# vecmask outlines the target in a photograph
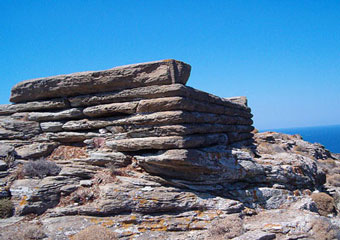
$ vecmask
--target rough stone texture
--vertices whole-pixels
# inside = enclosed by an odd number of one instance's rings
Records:
[[[126,102],[124,103],[115,103],[96,106],[85,108],[83,111],[86,116],[93,117],[104,116],[111,115],[128,114],[132,114],[136,112],[136,107],[137,109],[138,102]]]
[[[43,213],[47,209],[55,206],[58,204],[60,187],[72,181],[70,179],[60,176],[54,177],[47,177],[41,180],[31,179],[24,179],[15,181],[11,187],[10,186],[10,191],[12,196],[12,200],[16,203],[16,210],[15,210],[18,215],[24,215],[30,213],[35,213],[39,214]]]
[[[137,112],[140,113],[149,113],[163,111],[179,110],[188,111],[194,111],[211,113],[220,114],[231,116],[252,117],[250,113],[238,109],[234,109],[227,107],[207,103],[203,103],[199,101],[191,100],[187,98],[179,97],[170,97],[166,98],[160,98],[144,100],[141,100],[138,105]]]
[[[191,68],[182,62],[170,60],[120,67],[106,71],[82,73],[38,79],[20,83],[12,90],[12,101],[21,103],[0,106],[0,198],[9,197],[15,206],[14,216],[7,220],[0,220],[0,239],[8,239],[32,224],[41,228],[49,239],[70,239],[81,230],[96,225],[107,228],[115,233],[119,239],[186,239],[278,239],[339,239],[340,173],[339,156],[331,153],[321,145],[306,142],[298,135],[292,136],[273,132],[253,133],[252,116],[245,97],[222,98],[185,86]],[[53,162],[62,169],[57,176],[50,176],[40,179],[27,177],[22,169],[27,160],[36,159],[41,157]],[[29,214],[23,218],[17,217]]]
[[[232,200],[222,198],[207,194],[193,193],[189,191],[184,191],[177,188],[169,187],[165,187],[160,184],[136,178],[124,177],[118,177],[119,183],[111,183],[99,186],[99,190],[100,194],[96,200],[83,206],[75,205],[53,210],[48,213],[51,216],[76,215],[105,216],[127,212],[150,214],[154,213],[163,212],[189,211],[198,209],[215,210],[219,210],[228,213],[240,212],[243,208],[242,203]]]
[[[248,231],[244,234],[243,234],[240,236],[233,239],[235,240],[268,240],[275,239],[276,237],[275,233],[268,232],[259,230],[255,230],[253,231]]]
[[[105,128],[115,136],[123,136],[127,138],[137,138],[150,137],[173,136],[179,136],[197,134],[222,133],[227,133],[228,137],[230,132],[236,133],[249,132],[253,130],[253,127],[248,125],[234,125],[212,124],[180,124],[176,125],[155,125],[137,126],[133,125],[113,126],[109,126]]]
[[[246,97],[244,96],[240,96],[238,97],[224,98],[226,100],[236,103],[246,106],[248,106],[248,102]]]
[[[194,148],[215,145],[225,145],[228,143],[228,139],[227,135],[223,134],[213,134],[209,135],[193,135],[184,137],[180,136],[158,137],[140,138],[124,139],[120,140],[108,141],[106,143],[107,146],[117,151],[136,151],[148,149],[171,149]]]
[[[41,125],[40,126],[43,132],[58,132],[62,131],[62,129],[63,123],[59,122],[43,122],[39,124]]]
[[[18,104],[12,105],[14,104],[6,104],[0,105],[0,115],[7,115],[18,112],[37,111],[47,110],[56,109],[61,109],[65,108],[69,105],[68,104],[65,100],[66,99],[52,99],[54,100],[41,101],[37,101]]]
[[[16,152],[19,157],[23,159],[31,159],[43,157],[48,155],[59,145],[56,143],[33,143],[29,145],[26,145],[16,148]]]
[[[59,132],[57,133],[47,133],[46,136],[48,140],[51,140],[63,143],[71,143],[75,142],[77,143],[82,142],[87,139],[91,139],[99,137],[105,137],[106,135],[98,133],[88,132]]]
[[[97,151],[90,153],[89,160],[85,160],[90,164],[100,166],[107,166],[107,164],[112,164],[112,166],[117,167],[124,167],[130,164],[131,162],[131,157],[125,154],[118,152],[101,152]]]
[[[146,114],[139,114],[128,116],[95,120],[86,119],[71,121],[66,122],[63,126],[63,129],[69,131],[78,130],[82,130],[97,129],[102,128],[113,125],[163,125],[167,124],[171,125],[176,124],[197,123],[202,124],[202,123],[239,125],[252,125],[252,120],[247,118],[239,117],[232,117],[223,115],[195,112],[171,111],[164,111],[166,112],[161,112]]]
[[[191,66],[182,62],[174,60],[166,60],[162,61],[137,64],[118,67],[109,70],[92,72],[87,72],[44,78],[35,79],[22,82],[13,87],[11,94],[10,101],[15,103],[57,97],[73,96],[83,94],[103,92],[121,89],[125,89],[127,85],[130,88],[152,85],[160,85],[178,83],[185,84],[190,74]]]
[[[69,98],[72,107],[77,107],[97,105],[110,103],[131,101],[145,99],[149,99],[171,97],[182,97],[199,101],[206,103],[221,105],[227,107],[235,108],[250,112],[250,108],[247,107],[246,102],[243,97],[232,98],[230,99],[224,98],[220,98],[211,94],[180,84],[171,84],[173,85],[157,86],[152,86],[128,89],[123,90],[119,91],[102,93],[72,97]]]
[[[84,116],[81,110],[76,108],[66,110],[57,112],[34,112],[28,113],[28,120],[33,121],[39,121],[37,122],[46,121],[51,121],[69,119],[76,119],[80,118]]]
[[[41,132],[39,125],[39,123],[32,121],[22,120],[18,120],[8,117],[1,117],[0,120],[0,139],[27,139],[31,138],[35,136]]]
[[[197,149],[176,149],[165,151],[161,151],[156,154],[147,154],[140,156],[135,156],[138,163],[141,166],[148,172],[163,176],[190,181],[195,184],[212,184],[228,182],[243,181],[254,176],[264,174],[263,168],[255,163],[253,161],[250,155],[245,152],[242,157],[237,150],[228,150],[221,146],[196,150]],[[187,184],[191,184],[188,181]]]
[[[13,152],[14,152],[15,148],[13,146],[1,143],[0,146],[0,159],[2,159],[6,157]]]
[[[325,173],[318,170],[318,164],[315,159],[319,158],[323,159],[330,155],[330,153],[320,146],[303,141],[300,136],[292,136],[284,134],[268,132],[255,134],[255,142],[256,140],[258,154],[260,154],[261,158],[256,159],[259,164],[267,165],[268,174],[267,175],[268,181],[273,182],[277,182],[282,185],[301,186],[307,187],[312,185],[317,186],[325,183]]]

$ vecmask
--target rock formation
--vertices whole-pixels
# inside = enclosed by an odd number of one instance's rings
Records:
[[[337,230],[333,225],[338,221],[336,215],[340,197],[336,180],[325,182],[331,164],[338,167],[338,159],[321,145],[307,143],[299,137],[275,133],[253,133],[252,116],[245,97],[222,98],[185,86],[192,68],[187,64],[173,59],[155,62],[123,66],[103,71],[79,73],[24,81],[13,87],[10,100],[15,104],[0,105],[0,198],[10,198],[15,207],[14,216],[2,221],[1,238],[5,239],[25,222],[41,228],[44,236],[53,239],[77,239],[77,233],[94,225],[104,226],[121,239],[214,239],[220,237],[242,239],[309,239],[324,231],[328,232],[330,237],[337,237]],[[316,190],[326,192],[324,196],[312,192]]]

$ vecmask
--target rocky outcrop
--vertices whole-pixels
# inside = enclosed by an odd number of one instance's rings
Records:
[[[17,84],[12,90],[11,101],[16,104],[0,105],[0,197],[10,197],[15,206],[14,217],[1,221],[0,239],[8,239],[9,232],[22,227],[26,221],[39,226],[50,239],[73,239],[80,230],[96,225],[104,226],[122,239],[275,239],[307,239],[328,234],[327,239],[337,238],[336,224],[340,221],[336,218],[340,196],[340,191],[330,165],[338,164],[336,157],[320,145],[303,141],[301,137],[269,132],[253,134],[252,115],[245,97],[222,98],[185,86],[190,74],[190,66],[175,59],[155,62],[125,66],[98,72],[88,72],[31,80]],[[50,162],[46,166],[56,166],[58,172],[49,176],[41,175],[33,176],[25,175],[31,161],[42,158]],[[35,170],[39,172],[39,164],[34,164]],[[324,192],[317,196],[315,191]]]

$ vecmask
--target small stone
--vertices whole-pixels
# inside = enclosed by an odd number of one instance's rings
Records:
[[[141,189],[143,191],[151,191],[154,189],[150,186],[147,186]]]
[[[81,180],[80,182],[80,186],[87,187],[93,186],[91,185],[93,184],[92,180]]]
[[[99,129],[99,133],[101,134],[105,134],[108,133],[108,130],[104,128],[100,128],[102,129]]]
[[[62,129],[63,123],[61,122],[43,122],[39,124],[41,125],[40,126],[43,132],[57,132],[62,131]]]

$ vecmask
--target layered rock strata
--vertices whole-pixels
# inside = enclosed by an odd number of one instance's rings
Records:
[[[182,169],[176,170],[178,164],[167,164],[167,157],[171,152],[175,152],[176,161],[186,165],[187,169],[207,168],[199,161],[195,162],[191,160],[198,154],[204,154],[204,148],[215,146],[228,146],[232,144],[245,142],[252,139],[252,116],[244,98],[234,98],[230,99],[222,98],[185,86],[189,76],[191,67],[183,62],[171,60],[154,62],[119,67],[104,71],[79,73],[31,80],[22,82],[12,88],[11,100],[16,104],[4,105],[0,106],[0,139],[4,142],[16,139],[18,154],[23,159],[39,158],[52,152],[57,146],[67,144],[84,144],[91,145],[96,140],[100,139],[103,151],[121,152],[141,160],[143,166],[152,173],[168,176],[168,171],[182,171]],[[186,179],[196,179],[197,171],[192,177],[189,173],[175,176]],[[209,150],[214,157],[207,156],[214,162],[220,151]],[[211,171],[206,169],[198,172]]]
[[[340,203],[340,193],[336,177],[340,164],[336,157],[320,145],[307,143],[301,137],[274,133],[252,133],[252,115],[245,97],[221,98],[186,86],[191,67],[183,62],[172,60],[166,60],[120,67],[105,71],[80,73],[30,80],[17,84],[12,90],[11,100],[14,104],[0,105],[0,198],[10,198],[15,207],[14,216],[6,220],[0,220],[0,239],[11,239],[13,232],[23,232],[26,225],[32,224],[41,228],[50,239],[76,239],[77,232],[95,225],[107,228],[122,239],[300,239],[319,239],[327,234],[327,239],[338,236],[335,226],[340,221],[336,216]],[[40,165],[37,173],[32,170],[33,163],[37,166],[45,162],[39,159],[44,158],[48,165]],[[325,193],[318,195],[312,191],[323,191],[332,195],[334,199]]]

